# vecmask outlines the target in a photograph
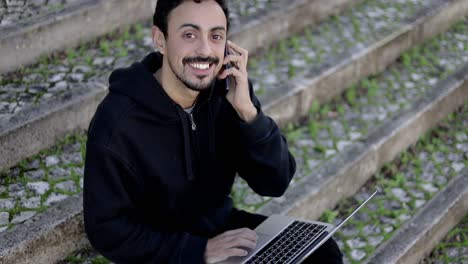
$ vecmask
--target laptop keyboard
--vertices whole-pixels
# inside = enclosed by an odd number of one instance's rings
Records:
[[[298,221],[294,221],[263,248],[249,259],[246,263],[249,264],[284,263],[288,263],[294,260],[297,256],[301,254],[303,249],[309,246],[311,242],[321,235],[326,226]]]

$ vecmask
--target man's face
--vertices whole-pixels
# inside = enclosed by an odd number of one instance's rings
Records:
[[[198,91],[202,91],[209,88],[214,81],[222,66],[227,33],[226,31],[227,23],[225,15],[219,5],[214,1],[203,1],[199,4],[192,1],[184,1],[183,3],[171,11],[168,20],[168,35],[166,41],[167,44],[165,57],[173,73],[187,88]]]

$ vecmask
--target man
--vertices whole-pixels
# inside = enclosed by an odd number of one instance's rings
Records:
[[[228,12],[225,1],[158,0],[154,18],[153,39],[158,51],[150,54],[140,63],[135,63],[129,68],[117,70],[111,74],[109,93],[100,105],[91,123],[88,135],[84,190],[84,215],[86,232],[93,247],[112,261],[119,263],[215,263],[233,256],[245,256],[248,248],[255,248],[257,236],[253,230],[265,217],[234,209],[229,196],[236,173],[246,180],[251,188],[260,195],[281,196],[285,191],[295,171],[295,162],[287,147],[287,143],[274,122],[264,114],[248,80],[247,71],[248,52],[235,44],[226,41],[228,30]],[[224,56],[226,44],[231,55]],[[230,85],[226,88],[226,78],[230,78]],[[229,62],[233,67],[224,68]]]

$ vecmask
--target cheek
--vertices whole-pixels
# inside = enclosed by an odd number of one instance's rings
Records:
[[[173,63],[182,64],[182,62],[183,58],[187,57],[190,55],[188,47],[185,45],[181,45],[181,43],[179,42],[169,42],[168,45],[167,50],[166,50],[169,56],[169,57]]]

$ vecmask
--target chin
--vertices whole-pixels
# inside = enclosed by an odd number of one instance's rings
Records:
[[[215,81],[215,78],[212,78],[207,81],[199,82],[185,82],[185,86],[189,89],[196,91],[205,91],[211,88]],[[207,78],[206,76],[205,78]]]

